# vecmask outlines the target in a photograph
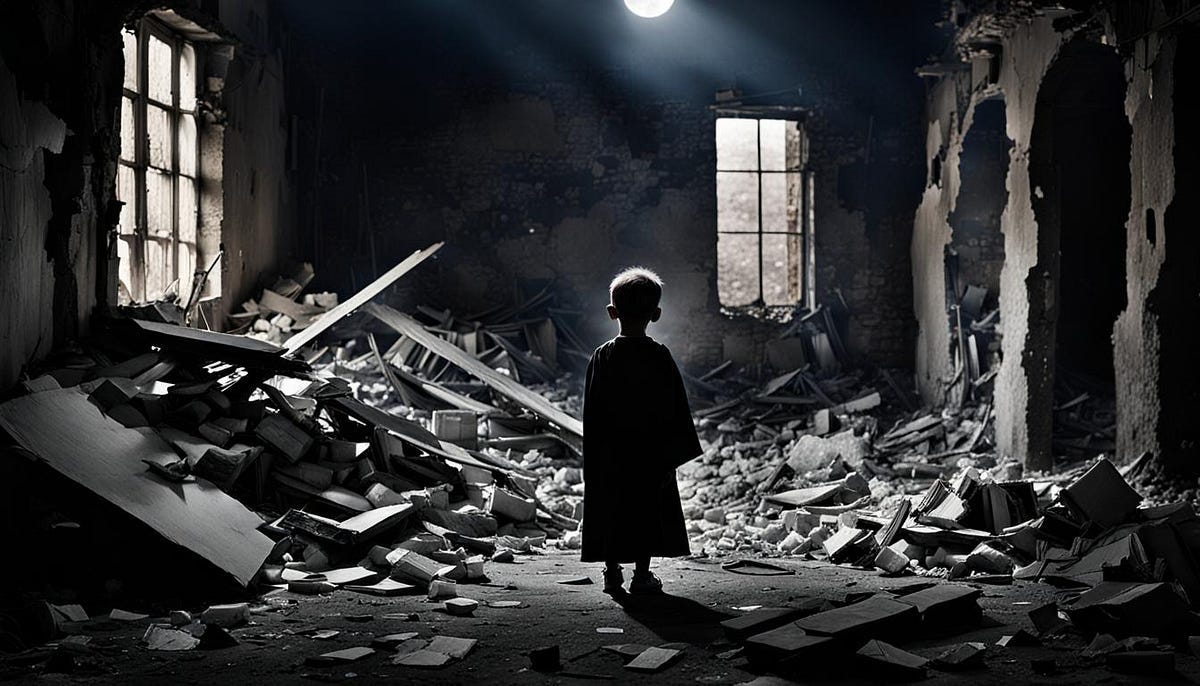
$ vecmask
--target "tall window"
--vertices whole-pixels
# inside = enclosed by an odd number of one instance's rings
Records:
[[[192,45],[178,37],[159,21],[149,17],[142,19],[136,32],[123,33],[125,66],[121,115],[121,149],[117,189],[118,199],[125,203],[120,217],[118,252],[122,302],[161,298],[177,280],[177,290],[185,300],[191,289],[196,257],[197,217],[197,183],[196,54]]]
[[[727,306],[763,305],[774,306],[802,304],[812,306],[815,283],[812,238],[812,174],[807,168],[807,143],[802,124],[791,120],[720,117],[716,121],[718,240],[718,291],[720,302]]]

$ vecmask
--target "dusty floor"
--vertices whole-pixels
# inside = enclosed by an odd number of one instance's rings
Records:
[[[94,669],[77,669],[71,674],[25,673],[16,682],[158,684],[324,681],[460,684],[485,680],[497,683],[569,683],[600,679],[628,682],[735,684],[755,678],[743,659],[717,657],[734,647],[723,638],[717,622],[746,605],[781,605],[810,595],[839,600],[847,595],[913,584],[920,578],[887,579],[872,572],[814,562],[791,562],[795,576],[750,576],[731,573],[709,560],[666,560],[657,568],[670,594],[662,597],[626,601],[623,606],[601,592],[599,569],[578,562],[573,552],[520,557],[515,564],[489,564],[490,583],[462,588],[460,594],[482,602],[474,618],[451,617],[420,595],[382,600],[344,591],[323,597],[298,596],[282,591],[270,594],[254,614],[252,625],[233,630],[241,645],[223,650],[170,653],[148,651],[137,642],[150,620],[130,623],[92,620],[71,630],[89,636],[100,657]],[[931,670],[927,683],[1147,683],[1147,678],[1117,674],[1077,657],[1084,639],[1069,635],[1041,647],[990,649],[985,668],[956,674]],[[306,667],[305,657],[346,648],[369,645],[373,636],[408,631],[479,639],[476,649],[462,661],[434,671],[397,666],[382,652],[343,667]],[[932,658],[947,644],[968,640],[992,643],[1015,627],[1033,628],[1025,612],[1055,597],[1056,590],[1043,584],[983,588],[984,624],[970,632],[939,637],[916,637],[904,647]],[[620,658],[597,648],[616,643],[664,644],[671,641],[689,644],[682,660],[657,675],[636,674],[623,668]],[[558,644],[570,675],[547,675],[528,670],[527,649]],[[832,657],[826,661],[827,673],[806,673],[805,680],[852,683],[876,683],[868,674],[856,673],[848,660]],[[1200,659],[1179,653],[1177,663],[1183,679],[1195,682],[1200,676]],[[1048,675],[1034,674],[1030,662],[1034,659],[1055,659],[1058,671]],[[312,629],[339,629],[335,638],[319,640],[299,634]],[[586,574],[596,582],[591,585],[561,585],[557,581]],[[519,600],[523,607],[508,609],[485,607],[483,602]],[[601,627],[621,628],[621,634],[597,632]]]

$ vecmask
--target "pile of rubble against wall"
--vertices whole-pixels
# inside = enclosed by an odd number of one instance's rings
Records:
[[[517,381],[539,357],[496,342],[494,331],[478,331],[491,342],[472,355],[410,316],[366,302],[437,249],[418,252],[358,294],[295,332],[288,342],[314,338],[360,306],[389,327],[408,332],[385,354],[369,334],[371,351],[356,360],[324,347],[302,355],[255,338],[202,331],[153,321],[116,320],[86,346],[47,359],[44,372],[23,382],[24,395],[0,405],[0,425],[18,446],[172,541],[198,554],[241,584],[284,584],[299,592],[319,592],[337,587],[384,595],[426,589],[435,579],[458,581],[483,578],[488,560],[505,561],[578,527],[578,519],[549,510],[535,499],[537,473],[511,460],[514,446],[542,446],[545,454],[578,453],[582,429],[578,420]],[[371,398],[375,389],[356,371],[361,363],[373,365],[392,393],[407,403],[404,414],[382,410],[355,397]],[[422,359],[410,368],[395,364],[411,353]],[[502,374],[500,354],[512,365]],[[546,332],[533,323],[531,337]]]

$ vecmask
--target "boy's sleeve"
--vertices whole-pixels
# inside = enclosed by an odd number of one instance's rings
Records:
[[[586,372],[583,411],[583,424],[584,430],[583,447],[585,458],[589,453],[597,457],[601,451],[599,443],[605,432],[595,429],[602,421],[600,417],[602,411],[602,395],[604,391],[598,378],[596,357],[594,353],[588,364]]]
[[[671,374],[672,392],[672,404],[670,432],[672,437],[672,449],[670,459],[671,468],[675,469],[703,453],[697,434],[682,376],[672,356],[668,351],[667,356]]]

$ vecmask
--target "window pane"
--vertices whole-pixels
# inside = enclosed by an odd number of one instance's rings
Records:
[[[149,168],[146,172],[147,190],[147,229],[150,235],[169,237],[173,234],[172,180],[172,176]]]
[[[763,191],[763,230],[775,232],[799,232],[800,174],[766,173],[762,175]]]
[[[763,253],[762,264],[764,300],[767,305],[792,305],[798,300],[800,263],[800,237],[796,235],[763,234]]]
[[[149,141],[149,165],[168,171],[172,170],[172,138],[170,122],[171,113],[167,110],[150,104],[147,108],[146,122]]]
[[[147,58],[148,74],[148,96],[153,99],[165,104],[173,104],[172,95],[172,49],[169,44],[151,34],[148,41],[148,54]]]
[[[760,120],[761,131],[762,165],[762,170],[781,171],[786,170],[786,126],[791,123],[783,120]]]
[[[748,119],[718,118],[716,124],[717,169],[722,170],[757,170],[757,134],[758,120]]]
[[[173,279],[169,255],[170,241],[150,239],[145,242],[146,247],[145,300],[153,300],[161,298],[166,288]]]
[[[194,111],[196,102],[196,58],[194,49],[190,44],[185,42],[182,46],[179,65],[179,80],[180,94],[179,107],[186,111]]]
[[[179,217],[178,240],[188,242],[195,242],[196,238],[197,217],[195,181],[187,177],[179,176],[177,180],[179,197],[178,201]]]
[[[118,200],[124,203],[120,215],[118,228],[119,234],[132,234],[136,228],[136,175],[134,169],[125,165],[118,165],[117,194]]]
[[[193,177],[197,176],[197,165],[196,152],[197,148],[196,135],[196,120],[194,115],[184,114],[178,118],[178,148],[179,173]]]
[[[718,218],[717,225],[718,231],[741,231],[758,232],[758,175],[754,172],[717,172],[717,204]]]
[[[119,264],[118,270],[120,283],[124,288],[118,287],[118,300],[120,304],[127,304],[126,293],[132,294],[134,286],[132,279],[132,270],[130,242],[133,239],[126,237],[119,238],[117,247]]]
[[[123,84],[124,88],[136,91],[138,88],[138,80],[137,76],[138,72],[138,43],[136,34],[129,31],[122,31],[123,46],[124,66],[124,80]]]
[[[724,305],[731,306],[747,305],[756,300],[758,296],[758,235],[718,234],[718,293],[720,302]]]
[[[177,272],[177,277],[179,281],[179,293],[182,300],[186,301],[191,291],[195,268],[195,246],[191,244],[183,243],[178,244],[178,258],[179,264]]]
[[[136,159],[136,133],[134,113],[135,102],[130,98],[122,97],[120,125],[121,145],[120,158],[132,164]]]

